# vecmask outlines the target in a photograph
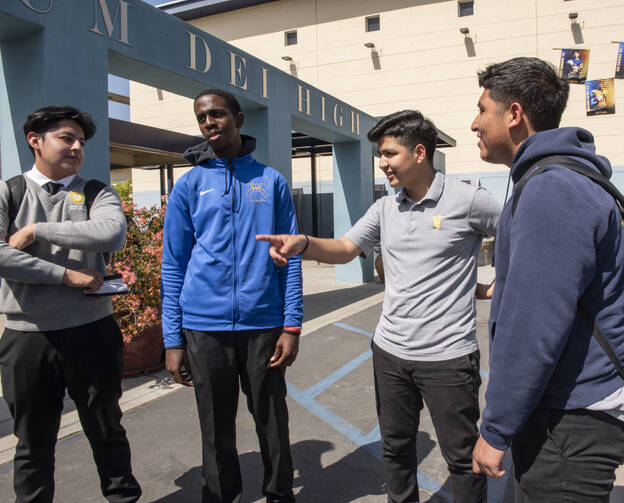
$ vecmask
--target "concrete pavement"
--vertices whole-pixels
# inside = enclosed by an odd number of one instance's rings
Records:
[[[287,372],[289,399],[291,441],[295,467],[295,490],[298,502],[386,502],[380,456],[379,434],[375,413],[370,343],[381,309],[384,288],[378,282],[362,285],[336,284],[333,279],[333,267],[306,261],[304,267],[305,320],[299,359]],[[177,387],[163,372],[151,377],[124,380],[124,422],[132,448],[134,472],[144,489],[142,501],[164,503],[200,501],[201,467],[200,435],[192,389]],[[56,502],[103,502],[88,443],[71,412],[71,401],[67,401],[63,429],[57,448],[56,478],[57,482]],[[426,408],[421,416],[421,432],[418,437],[421,501],[439,502],[450,501],[447,470]],[[245,488],[243,502],[259,502],[262,465],[252,420],[241,397],[238,419],[238,443]],[[483,393],[488,375],[487,360],[487,319],[490,303],[478,301],[478,336],[482,354]],[[12,461],[0,466],[0,502],[12,502]],[[0,456],[11,456],[10,418],[0,408]],[[489,502],[510,502],[512,494],[506,478],[490,484]],[[624,502],[624,477],[620,477],[611,502]],[[491,268],[479,268],[482,281],[492,276]]]

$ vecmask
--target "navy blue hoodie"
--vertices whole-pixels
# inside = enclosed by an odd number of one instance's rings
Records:
[[[624,385],[614,366],[592,336],[589,326],[579,317],[577,306],[579,301],[592,316],[621,359],[624,354],[624,246],[622,221],[616,203],[606,191],[586,177],[561,166],[552,166],[545,172],[530,178],[519,199],[515,216],[511,215],[512,197],[506,204],[500,218],[496,243],[496,281],[490,316],[490,374],[481,429],[482,436],[492,446],[502,450],[507,448],[536,407],[571,410],[586,407],[604,398]],[[512,179],[516,184],[536,162],[548,155],[566,155],[577,159],[610,178],[612,170],[608,160],[596,154],[592,134],[580,128],[560,128],[536,133],[527,138],[516,153],[511,168]]]

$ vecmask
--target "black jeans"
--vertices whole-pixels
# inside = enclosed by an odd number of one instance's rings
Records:
[[[122,338],[118,327],[111,316],[86,325],[48,332],[22,332],[6,328],[0,342],[0,366],[3,394],[14,421],[14,433],[18,439],[14,461],[14,487],[18,502],[51,503],[54,495],[54,455],[66,388],[74,401],[84,432],[90,443],[100,479],[102,493],[109,502],[128,503],[139,500],[141,490],[131,471],[130,449],[124,428],[120,424],[122,414],[118,402],[121,395],[122,360]]]
[[[202,438],[203,470],[202,502],[207,503],[240,503],[242,488],[240,467],[236,447],[236,418],[239,394],[239,384],[246,396],[248,408],[254,418],[264,469],[262,491],[269,502],[294,502],[292,489],[293,471],[288,429],[288,413],[286,403],[286,386],[283,368],[268,368],[269,359],[274,352],[276,343],[281,333],[281,328],[262,330],[252,330],[233,332],[208,332],[184,330],[187,352],[193,378]]]
[[[382,439],[382,450],[389,503],[410,503],[418,501],[417,464],[416,440],[423,401],[429,409],[443,456],[448,466],[454,503],[485,502],[487,498],[487,484],[485,475],[475,475],[472,470],[472,451],[478,437],[476,423],[479,417],[478,391],[481,381],[479,373],[479,352],[446,361],[412,361],[402,359],[385,352],[373,343],[373,358],[377,409]]]
[[[581,409],[568,411],[542,408],[536,408],[522,430],[513,440],[512,453],[515,470],[515,497],[517,503],[531,503],[536,502],[563,503],[608,502],[615,478],[615,470],[624,460],[624,423],[606,413]]]

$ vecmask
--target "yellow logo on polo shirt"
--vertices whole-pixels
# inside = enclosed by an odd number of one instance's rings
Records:
[[[437,229],[441,229],[441,222],[444,217],[443,215],[436,215],[438,216],[433,216],[433,227]]]
[[[72,202],[76,204],[80,204],[84,203],[85,199],[85,195],[83,193],[75,192],[70,192],[69,196]]]

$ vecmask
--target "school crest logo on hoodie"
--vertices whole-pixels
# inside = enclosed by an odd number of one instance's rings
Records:
[[[265,182],[251,182],[246,184],[248,188],[246,192],[249,201],[254,202],[265,202],[270,194],[265,190],[266,184]]]

